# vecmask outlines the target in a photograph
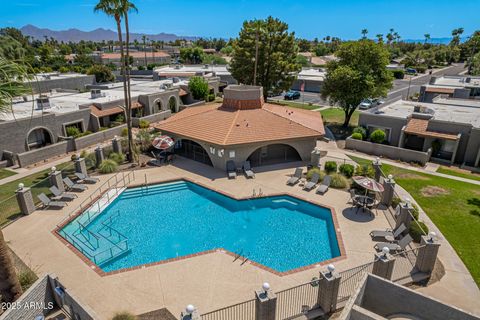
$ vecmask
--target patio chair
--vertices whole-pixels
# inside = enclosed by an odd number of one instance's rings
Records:
[[[233,160],[228,160],[226,164],[227,170],[228,179],[236,179],[237,174],[236,171],[237,169],[235,164]]]
[[[89,183],[94,184],[100,180],[97,178],[88,176],[82,173],[76,172],[75,173],[75,174],[79,180],[79,182],[82,181],[86,183]]]
[[[255,174],[252,170],[249,161],[245,161],[243,168],[244,172],[248,179],[249,178],[255,178]]]
[[[78,184],[74,183],[70,178],[67,177],[63,179],[63,181],[69,190],[78,191],[84,191],[88,188],[87,187],[86,185]]]
[[[60,201],[53,201],[47,197],[44,193],[42,193],[37,196],[38,198],[42,203],[44,208],[53,207],[62,208],[66,206],[67,204],[66,202]]]
[[[390,249],[390,251],[404,251],[407,246],[413,241],[413,238],[408,234],[401,239],[393,243],[385,242],[381,242],[377,243],[374,247],[377,251],[381,251],[384,247],[386,247]]]
[[[395,240],[396,239],[407,229],[405,225],[402,223],[398,228],[394,230],[390,229],[382,230],[374,230],[369,233],[373,240],[373,238],[387,238],[387,237],[391,238]]]
[[[327,192],[331,183],[331,176],[327,175],[328,176],[325,176],[320,186],[317,188],[316,193],[323,194]]]
[[[48,189],[52,192],[52,194],[55,196],[50,198],[53,200],[64,200],[71,201],[78,197],[76,194],[70,193],[62,192],[55,186],[53,186]]]
[[[294,173],[292,177],[288,180],[286,184],[289,185],[294,185],[299,182],[300,179],[303,173],[303,169],[301,168],[296,168]]]
[[[320,178],[319,174],[318,173],[314,173],[312,176],[310,181],[306,183],[303,189],[309,191],[313,189],[317,184]]]

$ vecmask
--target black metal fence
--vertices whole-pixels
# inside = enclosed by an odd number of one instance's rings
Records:
[[[255,320],[255,309],[256,299],[252,299],[230,306],[207,313],[201,315],[201,320],[245,320]]]
[[[298,316],[306,313],[313,309],[318,308],[317,304],[319,291],[319,280],[313,280],[313,281],[296,286],[276,293],[277,299],[276,319],[280,320]]]

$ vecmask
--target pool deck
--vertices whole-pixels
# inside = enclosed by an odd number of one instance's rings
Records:
[[[82,260],[66,243],[59,240],[52,232],[64,218],[95,190],[95,185],[91,185],[88,190],[82,193],[63,210],[37,210],[32,214],[20,219],[3,230],[5,238],[19,257],[39,274],[47,273],[55,273],[67,288],[71,288],[81,302],[89,305],[103,319],[111,318],[115,312],[126,311],[139,314],[166,307],[177,317],[187,304],[193,304],[203,313],[254,298],[254,290],[259,289],[263,282],[268,281],[275,292],[309,281],[319,273],[325,266],[321,265],[305,270],[285,275],[278,275],[248,262],[242,265],[242,261],[236,260],[230,255],[220,252],[214,252],[110,275],[103,276]],[[234,180],[228,180],[223,172],[189,160],[178,158],[173,165],[137,170],[133,184],[152,183],[183,178],[193,181],[238,198],[251,197],[254,189],[257,195],[260,189],[266,195],[285,193],[328,206],[334,210],[346,256],[335,260],[336,269],[340,271],[372,261],[375,252],[369,232],[375,229],[384,229],[390,226],[381,209],[373,218],[366,213],[355,214],[350,208],[348,192],[331,189],[323,196],[302,190],[300,186],[286,186],[285,182],[293,172],[295,164],[279,167],[262,168],[261,172],[257,170],[256,178],[248,180],[241,175]],[[111,175],[100,176],[101,181],[106,181]]]

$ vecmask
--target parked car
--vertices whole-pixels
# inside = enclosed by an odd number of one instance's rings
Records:
[[[412,75],[417,75],[417,73],[418,73],[416,69],[412,68],[406,68],[406,70],[405,70],[407,74]]]
[[[366,110],[377,106],[385,102],[382,99],[378,98],[368,98],[366,99],[365,99],[360,103],[358,107],[362,110]]]
[[[295,100],[300,98],[300,92],[291,90],[287,92],[286,92],[284,96],[284,100]]]

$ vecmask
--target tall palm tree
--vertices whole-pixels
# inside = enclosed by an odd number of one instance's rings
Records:
[[[425,33],[427,34],[424,34],[425,39],[424,44],[427,44],[431,37],[429,33]]]
[[[366,39],[367,37],[368,31],[367,29],[363,29],[361,30],[362,38],[362,39]]]
[[[383,34],[376,34],[377,42],[383,44]]]
[[[132,156],[134,149],[132,148],[133,144],[133,141],[131,141],[131,127],[128,123],[129,116],[131,112],[131,105],[129,99],[127,80],[127,74],[126,69],[127,63],[125,59],[125,53],[122,32],[121,21],[124,14],[124,8],[122,0],[100,0],[93,10],[96,12],[102,12],[109,16],[114,18],[117,26],[118,42],[119,40],[121,59],[121,71],[123,75],[124,98],[127,117],[128,139],[128,152],[130,162],[133,158]]]

